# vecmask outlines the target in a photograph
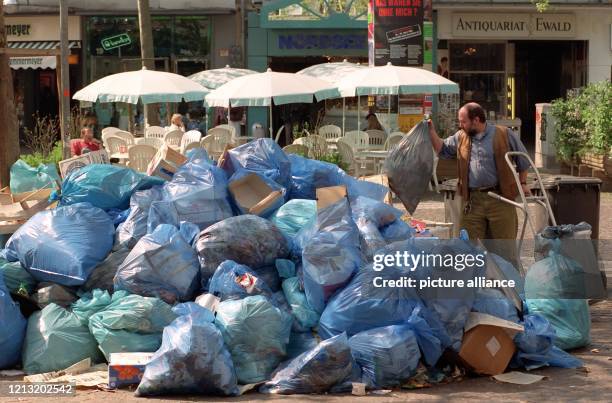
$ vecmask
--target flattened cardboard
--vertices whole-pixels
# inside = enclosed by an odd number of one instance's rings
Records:
[[[72,157],[68,159],[60,161],[58,164],[60,172],[61,177],[65,178],[73,171],[82,167],[86,165],[93,164],[110,164],[110,159],[106,150],[97,150],[99,151],[94,151],[78,156]]]
[[[335,203],[345,197],[347,197],[347,191],[346,186],[342,185],[337,186],[327,187],[321,188],[317,188],[316,191],[317,205],[317,209],[320,210],[330,205]]]
[[[164,144],[158,151],[154,158],[149,164],[147,170],[147,175],[160,177],[166,180],[171,180],[173,176],[181,165],[187,162],[187,158],[178,152]]]
[[[266,184],[264,180],[256,174],[250,174],[232,182],[228,186],[229,190],[241,211],[251,214],[259,215],[269,208],[278,203],[283,196],[281,191],[276,191]]]
[[[518,332],[524,331],[524,326],[490,315],[482,313],[476,312],[470,312],[464,327],[464,332],[467,332],[473,328],[480,325],[487,325],[499,327],[505,329],[509,336],[512,337]]]

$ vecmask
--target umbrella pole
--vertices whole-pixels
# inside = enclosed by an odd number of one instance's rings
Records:
[[[389,128],[391,131],[391,119],[390,115],[391,111],[391,96],[389,93],[388,98],[388,122]]]
[[[357,117],[358,122],[357,123],[357,129],[359,132],[360,128],[360,98],[358,94],[357,96],[358,100]]]
[[[272,101],[271,99],[269,110],[269,126],[270,138],[273,138],[272,118]]]
[[[345,131],[345,99],[343,96],[342,115],[342,135],[344,135]]]

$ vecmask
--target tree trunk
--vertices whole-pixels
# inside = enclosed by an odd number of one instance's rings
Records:
[[[69,65],[68,58],[69,51],[68,20],[68,7],[65,0],[59,0],[60,14],[60,36],[61,50],[60,63],[57,70],[60,72],[60,92],[59,96],[60,106],[60,119],[61,129],[62,152],[64,160],[71,157],[70,145],[70,92]]]
[[[20,153],[18,123],[14,100],[12,73],[9,64],[9,58],[7,54],[3,52],[0,55],[0,188],[9,186],[10,170],[11,165],[18,159]],[[0,2],[0,51],[3,51],[7,45],[6,35],[4,21],[3,6]]]
[[[154,52],[152,32],[149,0],[138,0],[139,27],[141,50],[142,66],[150,70],[155,70]],[[158,109],[153,105],[145,105],[146,110],[145,115],[147,122],[145,121],[143,129],[146,129],[146,124],[157,126],[159,125],[159,116]]]

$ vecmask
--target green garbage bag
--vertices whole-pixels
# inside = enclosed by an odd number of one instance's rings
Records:
[[[25,295],[31,295],[36,289],[37,282],[21,265],[19,261],[14,262],[10,262],[0,257],[0,275],[3,276],[5,285],[11,293]]]
[[[44,188],[56,188],[56,181],[61,181],[58,173],[55,164],[40,164],[37,168],[32,167],[22,160],[18,160],[11,166],[10,173],[10,189],[12,194],[27,192]]]
[[[82,295],[80,299],[73,303],[71,307],[74,314],[79,317],[80,320],[83,325],[88,326],[89,318],[94,314],[105,309],[112,301],[111,295],[105,290],[96,289],[91,292]]]
[[[56,304],[51,304],[29,317],[22,355],[23,370],[29,374],[45,373],[64,369],[86,358],[91,358],[92,362],[98,362],[102,360],[96,341],[90,333],[88,327],[84,326],[75,314]]]
[[[124,352],[155,352],[161,345],[163,328],[171,323],[177,316],[171,309],[170,305],[157,298],[128,294],[124,291],[118,291],[113,294],[111,303],[105,309],[94,314],[89,319],[89,329],[97,341],[101,349],[108,361],[111,353]]]

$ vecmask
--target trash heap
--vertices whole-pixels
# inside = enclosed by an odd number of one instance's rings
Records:
[[[431,277],[435,268],[406,269],[400,266],[374,270],[373,259],[376,254],[436,252],[465,253],[475,249],[468,241],[416,237],[414,228],[399,219],[403,213],[382,202],[388,190],[381,185],[354,179],[332,164],[286,154],[270,139],[260,139],[227,151],[216,164],[200,149],[190,151],[189,160],[175,171],[168,182],[115,165],[88,165],[68,175],[56,197],[58,207],[37,213],[13,234],[0,254],[0,369],[23,368],[27,375],[62,370],[85,358],[110,364],[109,373],[125,353],[149,353],[134,382],[137,395],[184,394],[237,395],[254,383],[261,393],[305,393],[350,392],[356,383],[370,389],[401,387],[422,368],[433,373],[453,364],[481,374],[502,373],[509,367],[578,366],[582,363],[560,349],[588,344],[589,316],[585,301],[523,300],[529,310],[522,313],[508,296],[498,289],[475,289],[460,298],[446,298],[408,287],[374,287],[375,278],[393,281]],[[554,253],[538,262],[532,283],[528,275],[525,288],[545,286],[540,279],[572,273],[580,268]],[[521,277],[510,264],[508,276]]]

